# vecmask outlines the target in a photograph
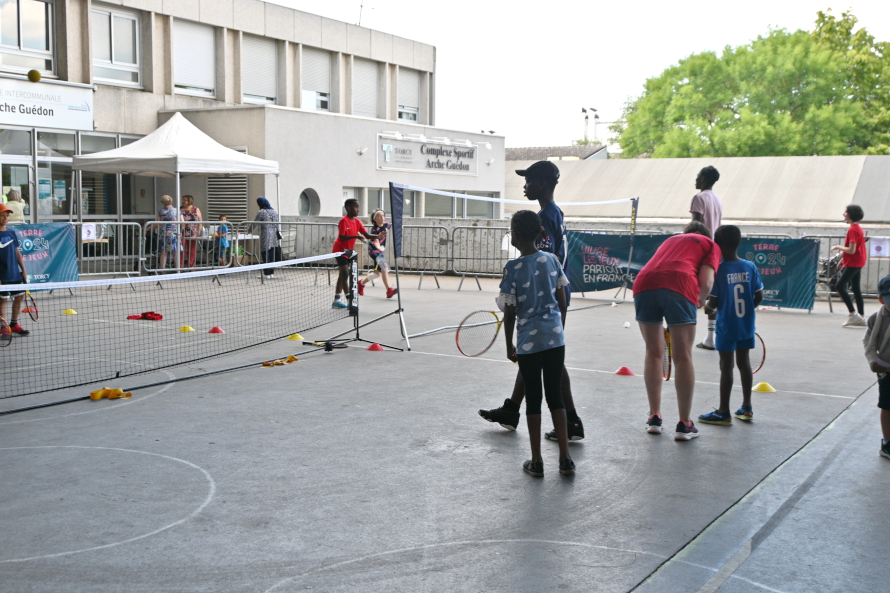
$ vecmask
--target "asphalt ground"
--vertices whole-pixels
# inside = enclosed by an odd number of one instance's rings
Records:
[[[758,330],[767,344],[767,361],[754,380],[770,382],[776,393],[754,393],[755,421],[727,427],[700,425],[701,437],[688,443],[645,433],[647,406],[642,376],[643,344],[629,303],[570,312],[567,327],[567,364],[587,438],[570,446],[579,471],[573,476],[558,475],[556,443],[544,441],[545,478],[536,480],[521,470],[530,453],[524,421],[514,433],[480,419],[476,410],[498,406],[510,394],[517,367],[505,359],[501,340],[483,356],[471,360],[458,354],[452,331],[411,339],[412,352],[368,352],[360,342],[341,350],[301,355],[299,363],[269,368],[260,366],[133,391],[131,400],[78,402],[0,417],[0,581],[3,591],[443,591],[879,591],[887,581],[885,540],[890,521],[883,508],[890,462],[877,456],[880,439],[875,381],[863,359],[860,330],[839,327],[845,317],[819,302],[814,312],[758,311]],[[468,280],[457,293],[458,278],[444,278],[438,291],[428,277],[418,292],[417,277],[407,276],[401,290],[409,334],[456,324],[471,310],[493,308],[498,283],[483,279],[481,292]],[[113,387],[129,387],[280,357],[306,349],[298,342],[281,341],[232,355],[108,383]],[[716,353],[696,350],[695,415],[717,406],[719,373]],[[389,316],[361,330],[364,339],[403,347],[396,316]],[[0,411],[89,394],[85,387],[0,401]],[[379,282],[362,300],[362,322],[395,310]],[[665,425],[677,423],[672,380],[665,385]],[[322,339],[350,328],[348,319],[311,332],[306,338]],[[638,376],[613,375],[619,366],[629,366]],[[575,297],[573,308],[603,302]]]

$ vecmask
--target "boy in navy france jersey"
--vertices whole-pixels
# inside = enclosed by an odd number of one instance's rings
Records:
[[[735,414],[736,418],[748,421],[753,419],[751,396],[753,377],[749,356],[750,350],[755,346],[755,311],[763,296],[763,286],[756,266],[751,262],[739,258],[737,252],[741,239],[740,229],[732,225],[723,225],[716,230],[714,240],[722,251],[723,261],[716,272],[714,284],[706,308],[710,311],[716,310],[716,348],[720,357],[721,378],[720,383],[720,408],[710,413],[698,417],[704,423],[723,425],[731,425],[732,419],[729,409],[733,378],[734,357],[739,370],[743,393],[743,405]]]
[[[539,216],[544,230],[536,241],[536,249],[555,254],[567,277],[566,265],[567,261],[566,228],[562,211],[554,202],[554,193],[560,174],[558,167],[552,161],[539,161],[523,170],[516,170],[517,174],[525,178],[524,194],[528,200],[537,200],[540,206]],[[479,410],[479,415],[490,422],[495,422],[510,430],[514,430],[518,424],[520,406],[525,396],[525,387],[521,373],[518,372],[511,398],[507,399],[501,407],[489,410]],[[577,413],[571,390],[571,383],[567,370],[563,368],[561,383],[561,392],[568,420],[568,434],[570,440],[582,440],[584,436],[583,424]],[[570,283],[564,286],[567,307],[569,306],[571,294]],[[557,440],[557,435],[554,429],[544,434],[547,439]]]
[[[19,242],[16,232],[7,228],[8,219],[13,210],[4,204],[0,204],[0,317],[9,322],[0,324],[0,332],[6,335],[13,333],[23,336],[27,336],[30,332],[19,325],[18,319],[26,290],[21,286],[27,284],[27,274],[23,258],[19,248]],[[6,319],[6,304],[9,299],[13,301],[11,319]]]

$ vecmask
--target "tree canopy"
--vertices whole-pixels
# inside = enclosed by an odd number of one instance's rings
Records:
[[[618,136],[624,157],[650,156],[657,157],[759,156],[882,154],[890,153],[890,43],[877,41],[863,28],[854,31],[858,19],[849,11],[837,18],[829,11],[819,11],[813,32],[775,29],[744,46],[725,48],[720,56],[713,52],[694,53],[645,83],[643,95],[626,103],[622,120],[610,128]]]

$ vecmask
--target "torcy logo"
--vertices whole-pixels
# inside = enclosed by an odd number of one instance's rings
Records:
[[[89,112],[90,110],[89,105],[85,102],[81,103],[83,104],[77,105],[69,105],[68,108],[70,110],[80,111],[84,111]]]
[[[393,146],[388,144],[382,144],[382,149],[385,154],[385,162],[390,162],[391,158],[391,154],[393,150]]]

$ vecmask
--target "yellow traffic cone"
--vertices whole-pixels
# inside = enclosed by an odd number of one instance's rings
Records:
[[[762,392],[775,392],[778,391],[768,383],[764,382],[761,382],[752,388],[753,391]]]
[[[287,339],[291,341],[301,341],[305,339],[300,335],[301,334],[296,333],[288,337]]]
[[[186,326],[181,327],[178,331],[183,333],[188,332],[195,332],[196,330],[192,327],[188,325],[184,325]]]

